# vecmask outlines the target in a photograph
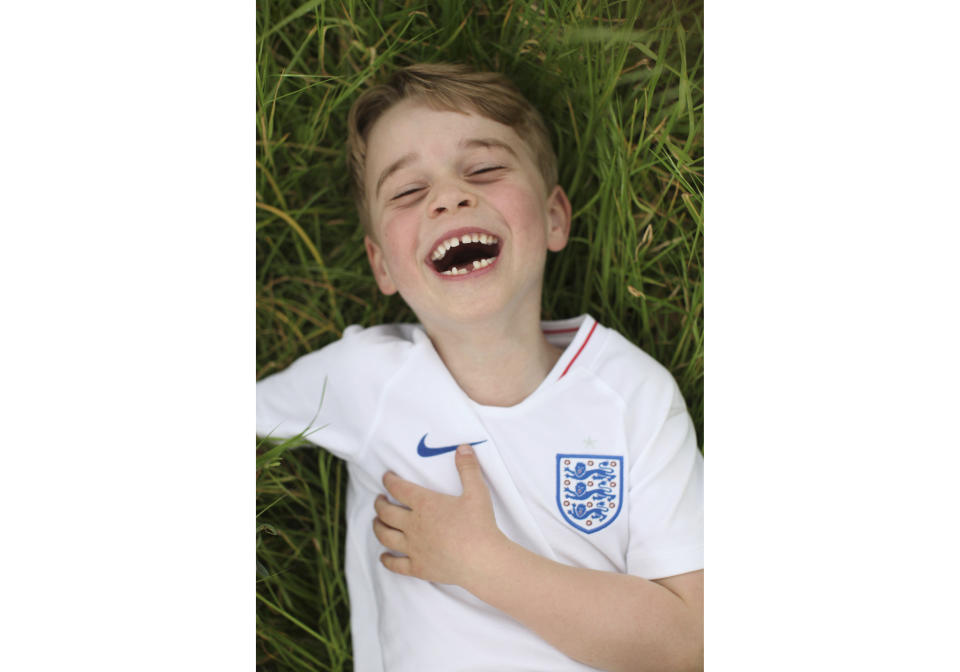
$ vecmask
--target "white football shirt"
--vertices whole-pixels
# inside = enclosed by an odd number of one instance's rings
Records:
[[[378,562],[385,549],[373,535],[374,499],[385,491],[380,480],[387,470],[427,488],[456,496],[462,490],[452,452],[458,444],[472,442],[490,490],[498,527],[514,541],[543,556],[569,565],[657,579],[703,569],[703,465],[692,424],[679,390],[666,369],[614,331],[599,325],[591,316],[541,323],[548,340],[566,349],[541,386],[515,407],[486,407],[469,399],[446,369],[425,332],[417,325],[385,325],[368,328],[349,327],[341,340],[295,361],[290,367],[257,383],[257,432],[281,439],[307,432],[307,439],[348,461],[346,574],[351,601],[351,626],[357,672],[444,670],[587,670],[517,622],[458,587],[392,574]]]

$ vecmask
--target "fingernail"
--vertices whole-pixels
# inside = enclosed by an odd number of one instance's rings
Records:
[[[463,444],[458,447],[457,451],[460,455],[467,456],[474,455],[473,447],[467,444]]]

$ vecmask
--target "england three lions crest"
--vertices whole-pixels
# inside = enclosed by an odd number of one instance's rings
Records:
[[[596,532],[610,525],[617,518],[622,506],[623,456],[611,456],[558,454],[556,483],[557,503],[563,518],[573,527],[588,534]]]

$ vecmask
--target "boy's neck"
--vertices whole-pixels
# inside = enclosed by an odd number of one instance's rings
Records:
[[[548,343],[542,332],[538,314],[523,320],[512,320],[508,323],[490,323],[461,330],[447,331],[440,329],[428,329],[428,333],[439,355],[455,380],[468,396],[477,403],[493,406],[512,406],[524,400],[541,384],[564,351]]]

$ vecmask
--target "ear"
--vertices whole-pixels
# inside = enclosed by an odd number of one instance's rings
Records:
[[[365,247],[372,271],[379,288],[383,294],[388,295],[396,293],[397,289],[391,278],[386,266],[383,253],[378,244],[367,234],[364,238]]]
[[[547,200],[547,215],[548,219],[547,240],[548,249],[555,252],[565,248],[569,235],[571,222],[572,208],[562,186],[556,185]]]

